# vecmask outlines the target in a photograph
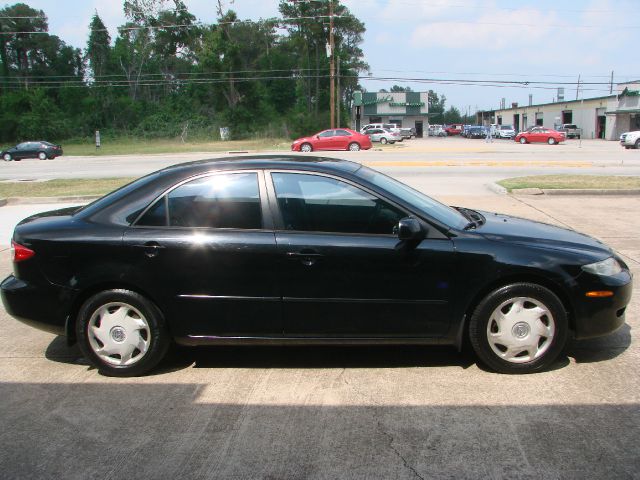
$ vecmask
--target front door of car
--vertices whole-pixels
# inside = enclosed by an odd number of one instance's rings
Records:
[[[318,134],[314,147],[315,150],[328,150],[333,149],[335,130],[327,130]]]
[[[280,299],[274,271],[277,255],[274,234],[270,227],[271,217],[261,199],[266,198],[260,172],[243,171],[211,175],[195,179],[179,185],[161,198],[125,233],[124,242],[127,247],[131,268],[127,274],[131,283],[139,286],[165,307],[175,337],[201,336],[242,337],[251,336],[282,336],[282,326]]]
[[[28,142],[23,142],[25,143],[18,144],[15,149],[15,151],[12,155],[14,159],[20,159],[29,158],[29,147],[30,143]]]
[[[416,246],[399,242],[394,230],[399,220],[407,216],[406,211],[356,185],[334,177],[300,172],[271,172],[273,192],[278,209],[276,238],[280,261],[278,272],[283,300],[284,336],[301,337],[437,337],[448,331],[450,317],[454,251],[450,239],[425,239]]]

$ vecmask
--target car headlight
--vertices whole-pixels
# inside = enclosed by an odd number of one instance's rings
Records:
[[[622,268],[618,261],[614,257],[610,257],[602,261],[582,266],[582,269],[586,272],[601,276],[612,276],[617,274],[621,272]]]

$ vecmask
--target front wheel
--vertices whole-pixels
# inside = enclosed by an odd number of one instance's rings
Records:
[[[549,145],[553,145],[556,144],[556,140],[552,137],[549,137],[547,142]]]
[[[7,153],[6,152],[3,156],[4,161],[11,161],[12,159],[12,158],[11,154]]]
[[[567,314],[561,302],[555,294],[546,288],[536,284],[526,283],[517,283],[500,288],[490,293],[476,308],[471,318],[469,326],[469,337],[475,351],[482,362],[499,373],[533,373],[549,367],[556,359],[564,347],[568,332]]]
[[[313,147],[309,143],[305,143],[300,147],[300,151],[302,152],[306,152],[307,153],[313,151]]]
[[[349,144],[348,149],[350,151],[360,151],[360,149],[361,149],[359,144],[355,142]]]
[[[146,373],[157,365],[166,354],[169,344],[169,336],[160,310],[147,298],[129,290],[115,289],[101,292],[88,299],[79,310],[76,325],[76,333],[80,349],[88,360],[105,375],[123,377],[138,376]]]
[[[526,138],[525,137],[521,137],[519,141],[522,144],[526,144],[527,142]]]

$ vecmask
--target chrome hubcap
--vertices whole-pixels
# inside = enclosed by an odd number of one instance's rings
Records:
[[[99,307],[90,318],[88,329],[89,344],[97,356],[106,363],[117,366],[130,365],[134,364],[142,359],[148,350],[150,342],[150,329],[146,318],[134,307],[125,303],[113,302]]]
[[[487,338],[492,351],[499,357],[511,363],[524,363],[532,361],[544,355],[551,345],[555,334],[555,323],[552,315],[548,308],[538,300],[527,297],[517,297],[505,301],[494,310],[487,325]]]

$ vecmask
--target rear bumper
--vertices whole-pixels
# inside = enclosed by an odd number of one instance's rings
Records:
[[[31,285],[11,275],[0,284],[0,294],[4,307],[9,314],[18,320],[28,325],[41,330],[58,335],[65,335],[65,323],[72,304],[73,291],[52,285],[45,287]]]

